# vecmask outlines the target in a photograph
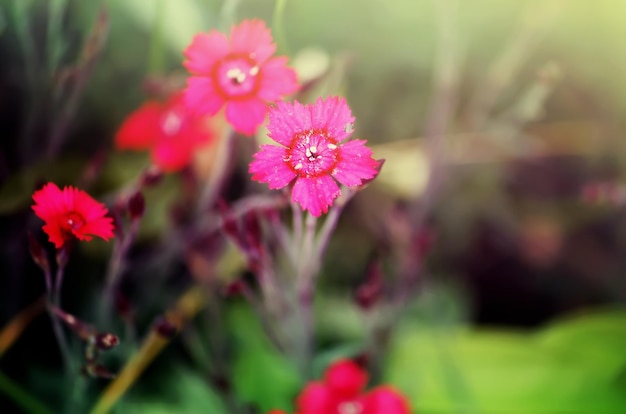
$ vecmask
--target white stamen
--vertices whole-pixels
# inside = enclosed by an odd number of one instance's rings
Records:
[[[317,149],[316,146],[312,146],[308,149],[310,149],[310,152],[314,154],[317,153]]]
[[[242,72],[239,68],[232,68],[228,70],[226,74],[229,79],[234,80],[238,83],[240,83],[244,82],[246,78],[246,74]]]
[[[337,145],[333,144],[328,144],[327,148],[331,150],[333,150],[337,149]]]
[[[342,414],[358,414],[362,412],[362,407],[360,403],[356,402],[347,402],[342,404],[338,407],[338,411]]]
[[[249,74],[252,76],[256,76],[257,75],[259,71],[259,67],[258,66],[254,66],[249,70]]]
[[[298,163],[294,168],[294,169],[299,170],[303,168],[303,164],[302,163]]]
[[[176,113],[170,112],[165,119],[163,123],[163,128],[164,132],[168,135],[172,135],[177,134],[179,130],[182,122],[180,118]]]

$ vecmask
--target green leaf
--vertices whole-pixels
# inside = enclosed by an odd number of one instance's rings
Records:
[[[626,405],[626,390],[619,380],[626,367],[626,311],[607,311],[557,323],[539,332],[530,334],[508,331],[488,331],[453,328],[444,329],[424,326],[405,326],[398,333],[388,361],[386,380],[402,389],[410,399],[414,408],[421,413],[475,412],[488,413],[514,412],[523,413],[614,413]]]
[[[271,346],[255,316],[247,309],[240,307],[232,309],[230,315],[231,327],[237,338],[237,353],[233,367],[233,383],[235,391],[241,400],[257,405],[263,413],[273,409],[291,410],[293,400],[302,385],[300,377],[295,367],[283,356]]]
[[[151,393],[147,395],[138,395],[132,393],[117,405],[116,412],[121,413],[152,414],[177,412],[182,413],[199,413],[226,414],[227,412],[220,398],[212,388],[198,375],[190,370],[178,369],[170,373],[163,381],[164,392],[158,393]]]

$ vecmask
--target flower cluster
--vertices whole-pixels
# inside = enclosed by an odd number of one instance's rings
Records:
[[[296,414],[410,414],[409,402],[399,392],[388,386],[382,386],[372,389],[368,392],[363,392],[368,380],[368,374],[354,362],[347,360],[339,360],[331,365],[325,372],[323,381],[312,382],[305,387],[297,398],[296,404],[297,408]],[[286,414],[282,411],[274,410],[268,414]]]
[[[226,117],[236,131],[251,136],[264,121],[268,102],[273,102],[297,91],[299,87],[295,71],[287,66],[287,57],[272,57],[276,49],[269,30],[262,20],[245,20],[239,25],[232,28],[229,38],[224,34],[214,30],[196,35],[191,44],[184,52],[187,59],[184,64],[191,74],[185,94],[187,105],[196,111],[211,115],[216,114],[225,104],[226,110]]]
[[[72,187],[64,187],[62,191],[55,183],[47,183],[44,187],[33,194],[33,199],[35,203],[32,208],[36,215],[45,222],[43,229],[48,235],[50,242],[54,243],[56,248],[60,249],[67,243],[74,239],[89,241],[94,235],[106,240],[113,238],[113,218],[107,217],[108,211],[104,205],[98,202],[83,191]]]
[[[213,134],[208,126],[207,117],[198,115],[188,110],[184,104],[182,93],[174,93],[165,102],[153,101],[148,101],[130,115],[120,127],[115,137],[115,146],[121,150],[150,150],[152,162],[164,171],[169,172],[180,170],[190,163],[195,150],[202,146],[209,144],[213,139]]]
[[[307,210],[315,217],[327,212],[334,199],[340,195],[340,190],[335,180],[349,187],[359,186],[376,176],[379,162],[372,158],[372,151],[364,145],[364,140],[347,140],[352,133],[354,119],[350,109],[343,98],[332,97],[324,100],[320,98],[313,105],[303,105],[296,101],[292,103],[279,102],[270,110],[268,128],[271,138],[281,146],[263,145],[260,151],[254,155],[255,160],[249,165],[249,170],[253,175],[252,179],[263,183],[267,183],[270,189],[281,189],[294,181],[292,192],[292,201],[300,204],[303,210]]]

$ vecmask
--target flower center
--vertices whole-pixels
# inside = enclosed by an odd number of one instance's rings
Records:
[[[85,221],[83,217],[79,213],[71,212],[64,215],[60,221],[61,231],[64,233],[71,234],[75,231],[80,229],[85,225]]]
[[[332,173],[339,160],[339,156],[338,147],[335,140],[322,130],[310,130],[295,135],[284,159],[295,173],[302,177],[315,177]]]
[[[338,410],[339,414],[358,414],[362,412],[362,406],[359,402],[355,402],[349,401],[351,402],[345,402],[339,405]]]
[[[218,92],[226,98],[245,98],[256,93],[260,86],[259,65],[250,56],[246,55],[235,54],[227,56],[218,63],[214,72],[214,79]]]

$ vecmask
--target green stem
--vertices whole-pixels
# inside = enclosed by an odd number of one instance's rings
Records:
[[[273,17],[273,28],[274,36],[277,42],[279,52],[282,54],[288,54],[289,48],[288,46],[284,28],[284,16],[287,0],[276,0]]]

